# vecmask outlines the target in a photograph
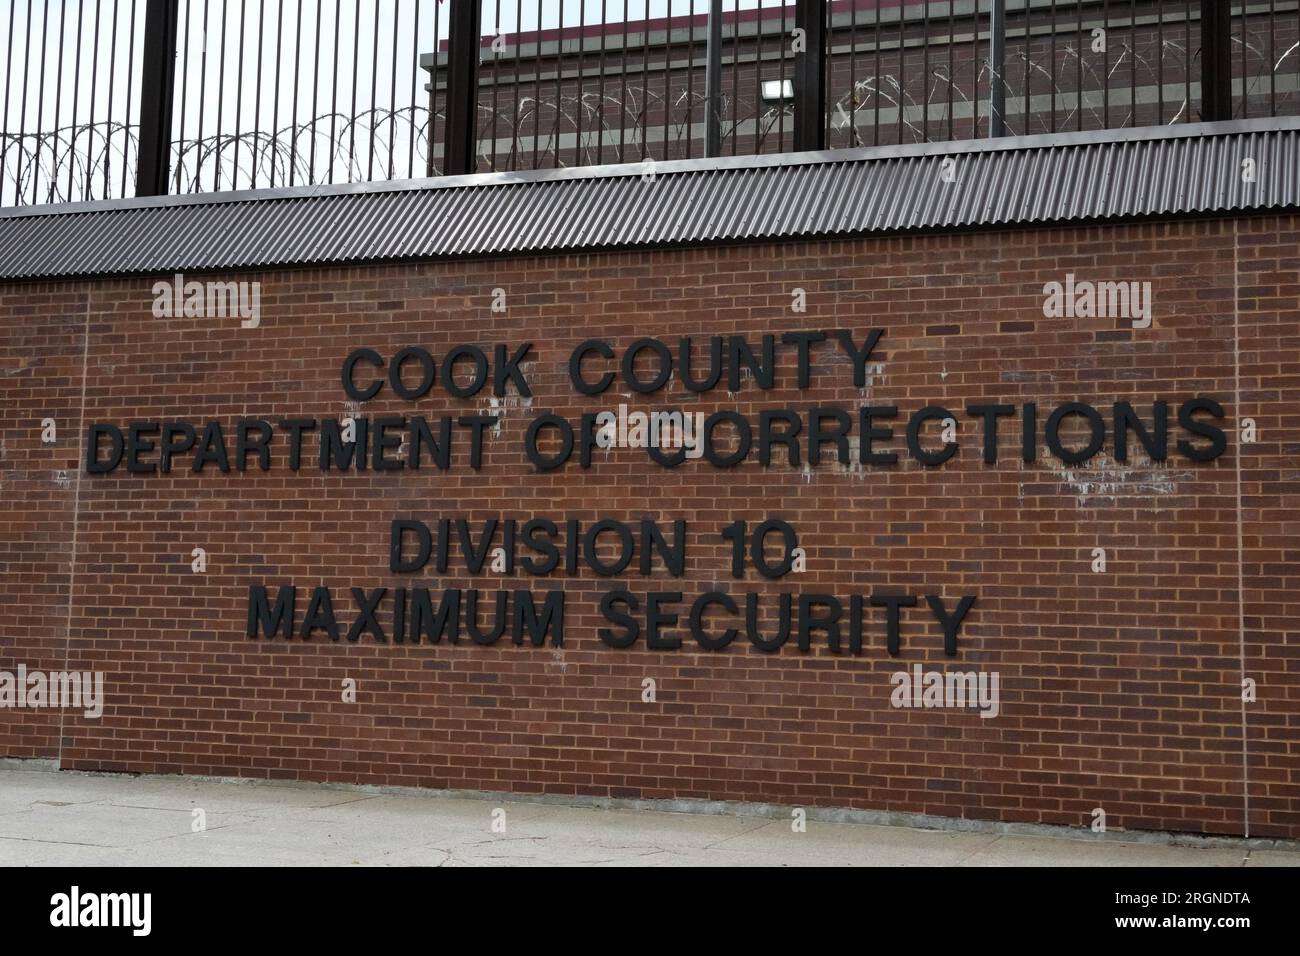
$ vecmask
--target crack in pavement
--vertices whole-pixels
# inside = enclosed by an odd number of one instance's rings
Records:
[[[31,843],[51,845],[84,846],[105,849],[121,849],[121,847],[109,844],[90,843],[79,841],[57,840],[49,840],[32,837],[22,837],[0,836],[0,840],[22,843]]]
[[[703,849],[708,850],[716,848],[729,841],[749,835],[780,821],[764,819],[760,819],[755,825],[738,833],[723,838],[712,843],[704,844]]]

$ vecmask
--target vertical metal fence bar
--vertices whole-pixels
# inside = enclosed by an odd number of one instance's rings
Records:
[[[1057,85],[1056,78],[1058,74],[1057,55],[1057,33],[1058,29],[1057,12],[1057,0],[1052,0],[1050,12],[1050,26],[1051,42],[1050,46],[1051,68],[1050,72],[1051,76],[1050,103],[1051,118],[1049,126],[1050,132],[1055,133],[1057,129]]]
[[[315,182],[316,158],[319,108],[318,104],[320,73],[321,9],[321,5],[318,1],[316,8],[313,61],[311,127],[309,153],[309,182]],[[299,23],[300,33],[303,25]],[[394,48],[394,62],[396,52]]]
[[[733,157],[738,154],[739,146],[739,126],[740,120],[739,93],[739,83],[741,60],[739,51],[740,31],[741,26],[739,0],[733,0],[731,49],[732,53],[731,59],[732,65],[731,128],[731,148]],[[759,14],[761,18],[761,1]],[[755,106],[757,116],[758,104]]]
[[[24,133],[27,128],[26,122],[29,85],[29,76],[31,68],[32,32],[32,0],[28,0],[27,11],[25,19],[25,36],[19,115],[19,130]],[[15,165],[14,190],[14,205],[20,205],[22,201],[22,178],[24,151],[20,140],[17,149],[17,157]],[[0,172],[5,168],[1,157],[0,159]],[[6,130],[9,125],[6,118]]]
[[[450,0],[450,10],[445,153],[444,169],[450,175],[466,174],[474,171],[476,148],[477,76],[479,64],[480,0]]]
[[[695,43],[695,32],[694,0],[688,0],[687,17],[687,38],[686,69],[687,77],[685,131],[686,158],[691,158],[693,150],[694,83],[696,42]]]
[[[880,6],[877,2],[873,11],[874,18],[873,37],[874,56],[873,75],[873,146],[878,146],[880,138],[881,67],[881,13]]]
[[[140,93],[140,114],[141,124],[136,193],[140,197],[166,194],[168,181],[174,93],[175,55],[178,20],[178,0],[149,0],[146,11],[145,42],[142,61],[143,75]]]
[[[595,120],[597,141],[596,164],[602,164],[604,160],[604,115],[605,87],[607,68],[607,58],[606,39],[608,19],[607,0],[601,0],[601,19],[599,27],[600,34],[599,51],[599,83],[597,97],[597,107]]]
[[[1241,4],[1241,35],[1240,39],[1241,59],[1242,93],[1241,97],[1242,105],[1242,118],[1249,118],[1249,69],[1248,60],[1249,38],[1247,15],[1247,1],[1243,0]],[[1229,22],[1231,22],[1231,12],[1229,11]]]
[[[721,88],[722,0],[709,0],[706,48],[706,66],[705,157],[715,157],[721,155],[721,123],[720,110]]]
[[[131,14],[129,20],[128,65],[126,76],[126,95],[124,99],[126,109],[123,142],[123,154],[120,195],[125,198],[129,163],[127,159],[131,125],[131,110],[134,100],[132,96],[134,77],[135,27],[137,0],[131,0]],[[138,165],[139,154],[137,149],[137,169]]]
[[[667,18],[665,24],[664,86],[664,93],[663,106],[664,110],[663,129],[663,141],[662,158],[666,161],[668,157],[671,92],[671,56],[672,34],[672,0],[667,0]],[[580,5],[584,0],[579,0]]]
[[[262,27],[265,22],[265,0],[259,0],[257,57],[255,69],[254,134],[253,144],[254,152],[252,167],[252,184],[255,188],[258,169],[257,150],[261,129],[262,76],[265,38]],[[273,143],[267,148],[273,152]]]
[[[980,59],[981,39],[979,3],[975,3],[972,8],[971,21],[971,41],[972,83],[970,100],[972,107],[973,122],[972,129],[972,138],[979,138],[980,97],[979,84],[979,76],[981,72]]]
[[[1232,114],[1231,91],[1231,24],[1230,7],[1225,0],[1201,0],[1200,20],[1201,28],[1201,96],[1202,100],[1201,117],[1204,121],[1230,120]]]
[[[222,146],[222,123],[225,85],[224,80],[225,71],[228,0],[222,0],[221,37],[219,47],[219,59],[217,93],[217,112],[213,151],[214,163],[214,170],[213,191],[219,191],[220,187],[221,156]]]
[[[790,29],[788,19],[789,3],[785,0],[777,0],[781,5],[781,12],[782,34],[780,40],[780,70],[779,85],[780,99],[778,103],[778,152],[785,152],[786,107],[785,102],[785,85],[788,74],[786,65],[787,61],[787,50],[790,44]],[[791,76],[791,86],[795,82]],[[758,107],[756,103],[756,116]]]
[[[376,134],[377,96],[379,19],[379,9],[376,5],[372,29],[371,88],[369,118],[367,181],[374,181],[375,140]],[[357,118],[353,116],[354,123]]]
[[[347,169],[347,182],[353,181],[353,173],[355,166],[355,146],[357,90],[357,72],[359,65],[360,15],[360,0],[354,5],[353,32],[353,45],[351,77],[349,87],[350,103],[348,125],[349,146],[346,157]]]
[[[1024,27],[1022,53],[1024,60],[1024,98],[1022,128],[1021,133],[1027,136],[1030,131],[1031,101],[1031,8],[1026,4],[1024,15]]]
[[[1130,97],[1130,113],[1128,126],[1137,126],[1137,15],[1136,0],[1130,0],[1129,49]]]
[[[763,4],[763,0],[756,0],[754,6],[754,153],[763,152],[763,141],[766,136],[763,130]],[[771,131],[771,124],[766,128]],[[784,37],[780,42],[785,43]]]
[[[947,40],[948,52],[947,75],[947,139],[951,142],[954,138],[954,81],[953,74],[955,63],[956,27],[955,14],[955,0],[948,0],[948,36]]]
[[[796,151],[819,150],[825,147],[825,74],[823,61],[825,46],[826,0],[803,0],[795,6],[796,29],[802,30],[805,43],[804,50],[795,57],[795,90],[794,147]]]
[[[34,120],[38,134],[41,127],[43,113],[41,107],[43,96],[46,57],[45,52],[48,33],[49,0],[45,0],[42,9],[41,43],[37,49],[40,55],[39,80],[37,90],[38,104]],[[20,113],[20,129],[26,131],[27,123],[31,67],[32,31],[29,15],[28,22],[28,47],[24,56],[24,66]],[[22,203],[22,181],[25,153],[20,142],[18,149],[15,179],[15,206]],[[39,157],[40,139],[38,135],[33,146],[33,160],[27,168],[33,180],[33,194],[32,203],[36,201],[35,181],[39,170]]]
[[[582,122],[585,105],[585,80],[584,71],[586,22],[585,17],[586,0],[578,0],[579,18],[577,41],[577,88],[575,114],[576,134],[574,160],[574,165],[583,165],[582,140]]]
[[[542,0],[538,0],[537,9],[537,37],[535,47],[535,75],[533,139],[531,168],[538,169],[538,155],[540,132],[541,92],[541,79],[542,61],[541,54],[543,33],[542,29],[543,19],[543,11]],[[626,10],[627,0],[625,0],[624,33],[624,87],[626,91],[626,60],[627,38]],[[620,152],[620,162],[624,161]]]
[[[441,44],[440,36],[441,32],[440,16],[442,5],[440,0],[435,0],[433,10],[434,14],[433,25],[434,70],[431,74],[430,118],[429,123],[428,154],[426,169],[429,175],[433,175],[436,153],[436,112],[438,100],[437,91],[437,51]],[[447,133],[445,119],[445,92],[444,94],[444,117],[442,146],[443,150],[443,170],[445,171],[447,140]]]
[[[289,185],[293,187],[298,180],[298,86],[303,74],[303,0],[298,0],[298,13],[294,14],[294,91],[289,102]],[[276,92],[279,93],[279,83],[276,83]]]
[[[246,18],[246,0],[240,0],[240,26],[239,30],[236,74],[237,78],[235,101],[235,117],[231,189],[238,189],[239,161],[239,152],[242,134],[241,122],[242,112],[243,72]]]
[[[499,81],[497,77],[501,67],[500,61],[507,46],[505,39],[507,35],[498,24],[496,31],[496,45],[502,49],[494,51],[494,73],[492,122],[493,140],[495,144],[499,130],[499,123],[505,108],[498,106]],[[494,160],[491,165],[492,171],[515,168],[519,111],[519,96],[511,95],[509,130],[511,137],[511,144],[506,156],[498,162]],[[510,89],[512,94],[517,94],[519,76],[518,71],[518,15],[521,9],[522,0],[516,0],[515,5],[516,22],[515,27],[515,41],[516,55],[510,59],[514,66],[509,75]],[[500,20],[500,4],[498,0],[496,17]]]
[[[643,162],[646,157],[652,155],[649,150],[648,139],[648,121],[650,104],[649,93],[649,55],[650,33],[650,10],[648,0],[643,0],[642,67],[642,79],[640,121],[640,158]]]
[[[57,189],[57,146],[59,139],[59,123],[62,101],[62,94],[63,62],[65,46],[65,30],[67,15],[67,9],[65,5],[60,11],[59,32],[59,50],[57,59],[54,110],[53,137],[51,148],[51,166],[50,171],[51,201],[54,197],[54,193]],[[37,168],[39,173],[39,162]]]
[[[110,29],[109,84],[104,142],[103,195],[105,199],[110,198],[110,173],[114,93],[117,85],[116,54],[118,43],[118,0],[113,0],[113,6]],[[0,163],[1,170],[4,164]]]
[[[564,0],[559,0],[559,18],[557,28],[556,83],[555,124],[552,145],[555,167],[562,166],[560,147],[561,142],[563,107],[563,43],[564,21]],[[645,139],[643,131],[643,154]]]
[[[1274,66],[1276,61],[1275,38],[1276,14],[1276,0],[1270,0],[1269,19],[1268,62],[1267,62],[1269,77],[1269,116],[1277,116],[1276,97],[1276,70]]]
[[[191,0],[185,0],[185,36],[181,48],[181,125],[175,135],[175,183],[174,188],[178,194],[181,189],[181,173],[185,166],[185,120],[186,106],[190,100],[190,14]]]
[[[1197,0],[1186,0],[1184,7],[1184,103],[1183,110],[1184,122],[1190,122],[1192,109],[1192,92],[1191,88],[1192,80],[1192,8]]]
[[[623,1],[622,48],[620,70],[620,103],[619,126],[619,164],[625,162],[625,157],[627,122],[627,86],[628,64],[629,24],[629,0]]]
[[[389,161],[387,179],[392,180],[395,176],[395,164],[394,153],[395,147],[397,68],[399,32],[400,20],[400,7],[393,6],[393,25],[390,82],[390,102],[388,119],[389,129],[388,154]],[[417,68],[413,61],[412,68],[413,73]],[[376,31],[378,26],[378,20],[376,20]],[[315,138],[313,133],[313,143]]]
[[[765,101],[762,94],[763,76],[762,62],[764,33],[763,26],[763,7],[762,0],[757,1],[755,16],[755,28],[753,48],[754,78],[754,142],[753,151],[756,153],[762,151],[764,106]],[[783,115],[783,103],[779,98],[776,105],[780,111],[778,121]],[[737,3],[737,16],[739,16],[739,7]]]
[[[857,63],[859,32],[859,22],[856,5],[850,5],[848,30],[849,34],[849,115],[847,146],[852,147],[858,145],[856,139],[857,83]]]
[[[492,87],[491,110],[489,119],[488,132],[490,151],[489,168],[494,172],[497,168],[497,143],[498,95],[500,87],[498,41],[501,34],[500,25],[500,17],[501,7],[500,0],[495,1],[494,12],[492,54]],[[471,173],[476,169],[476,165],[470,169]],[[481,51],[481,42],[478,47]]]
[[[1084,91],[1083,52],[1085,45],[1083,0],[1077,0],[1078,6],[1078,37],[1076,63],[1077,70],[1076,101],[1077,127],[1079,131],[1083,131],[1084,117]]]
[[[367,171],[366,177],[367,181],[373,181],[374,177],[375,141],[375,118],[377,114],[378,39],[379,32],[378,7],[376,7],[375,18],[372,27],[371,87],[369,117],[369,134],[367,138],[368,148]],[[354,114],[353,120],[354,124],[358,118]],[[295,107],[295,116],[297,111]]]
[[[275,46],[275,61],[272,97],[272,125],[270,139],[271,156],[270,161],[270,184],[273,189],[276,180],[277,160],[279,156],[279,127],[278,120],[279,112],[282,51],[283,19],[283,11],[285,0],[276,0],[277,10],[277,22]]]
[[[81,65],[83,16],[84,3],[77,3],[77,11],[72,104],[68,135],[68,160],[67,201],[74,201],[73,180],[77,157],[76,147]]]
[[[930,18],[930,0],[922,0],[922,74],[923,78],[922,95],[922,118],[923,130],[921,138],[923,142],[929,141],[929,108],[931,81],[930,70],[930,53],[931,41]]]
[[[341,31],[342,4],[340,0],[336,0],[335,4],[333,62],[333,69],[331,81],[330,153],[327,164],[328,182],[335,182],[335,162],[338,151],[337,128],[339,72],[339,46]]]
[[[1103,105],[1103,114],[1102,129],[1111,129],[1110,112],[1110,65],[1109,58],[1111,45],[1110,40],[1110,31],[1109,0],[1103,0],[1102,7],[1102,27],[1104,39],[1102,51],[1103,66],[1101,78]]]
[[[906,83],[905,58],[906,37],[905,10],[901,1],[898,6],[899,23],[898,28],[898,75],[896,79],[897,95],[897,126],[895,143],[899,144],[903,143],[904,106]]]
[[[825,148],[830,141],[831,125],[831,115],[828,98],[831,82],[830,76],[833,35],[830,0],[827,0],[821,22],[823,38],[820,50],[820,62],[822,81],[821,112],[823,134],[821,148]]]
[[[1165,13],[1162,8],[1157,8],[1157,31],[1156,44],[1157,66],[1157,123],[1163,125],[1165,121],[1164,90],[1164,75],[1165,44],[1164,37]]]
[[[11,17],[9,23],[7,49],[9,53],[5,62],[5,74],[3,112],[3,125],[0,129],[0,206],[4,205],[4,185],[8,145],[9,115],[11,92],[11,78],[14,60],[12,53],[15,18]],[[30,32],[30,0],[29,0],[27,17],[24,22],[26,31]],[[25,126],[20,125],[19,130],[20,136],[25,130]],[[15,180],[15,194],[19,184]]]
[[[82,191],[82,199],[91,199],[91,184],[94,168],[95,114],[96,95],[98,88],[98,60],[101,14],[101,0],[96,0],[93,33],[93,49],[91,61],[90,91],[89,106],[87,121],[87,153],[85,167],[85,178]]]
[[[1005,119],[1005,85],[1003,81],[1005,62],[1006,11],[1004,0],[992,0],[990,18],[990,137],[1001,137],[1006,134]]]
[[[512,96],[512,115],[510,125],[511,144],[508,159],[508,169],[513,170],[517,169],[518,155],[521,100],[519,95],[520,69],[520,56],[521,52],[519,41],[521,34],[522,0],[517,0],[514,7],[515,21],[514,27],[515,51],[511,60],[513,67],[510,78],[510,88]],[[499,114],[494,109],[494,129]],[[499,44],[504,47],[504,39]],[[494,85],[494,100],[496,95]]]
[[[420,0],[415,0],[413,15],[412,34],[411,99],[410,130],[408,148],[408,178],[415,178],[414,168],[415,144],[417,137],[417,120],[419,100],[419,88],[420,58],[419,53],[420,37],[419,32],[421,23],[420,10]],[[436,60],[437,39],[435,34],[433,47]],[[434,70],[430,73],[431,77],[436,77],[436,61]],[[331,165],[329,182],[333,181]],[[432,124],[432,111],[430,111],[430,124]],[[333,142],[331,137],[331,152],[333,147]]]
[[[48,58],[45,54],[47,49],[49,12],[49,0],[45,0],[42,19],[41,62],[37,92],[37,104],[35,120],[38,132],[43,122],[44,110],[45,72]],[[34,146],[31,168],[32,182],[32,204],[38,202],[38,184],[40,169],[40,154],[41,142],[39,137]],[[26,107],[26,89],[24,89],[24,118]]]

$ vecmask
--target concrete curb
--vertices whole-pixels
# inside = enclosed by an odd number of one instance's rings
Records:
[[[37,771],[60,771],[58,759],[32,758],[10,758],[0,757],[0,770]]]

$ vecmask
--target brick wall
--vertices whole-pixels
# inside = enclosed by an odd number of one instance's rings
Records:
[[[1300,836],[1300,657],[1295,644],[1300,434],[1293,417],[1300,388],[1300,220],[1284,217],[248,274],[263,282],[262,326],[244,331],[236,320],[154,319],[150,278],[0,287],[0,493],[0,669],[104,670],[109,702],[98,721],[73,711],[0,709],[0,756],[58,758],[62,767],[644,798],[686,797],[861,808],[1086,827],[1100,806],[1110,827],[1242,834]],[[1202,394],[1224,403],[1228,451],[1213,462],[1116,460],[1106,451],[1082,465],[1020,460],[1019,424],[1004,428],[998,464],[981,462],[978,422],[961,414],[957,458],[930,469],[905,456],[892,468],[688,465],[665,471],[631,448],[598,453],[593,466],[538,474],[521,450],[526,422],[546,409],[571,417],[617,405],[706,411],[874,404],[961,409],[973,401],[1131,403],[1141,410]],[[439,355],[460,342],[531,344],[532,406],[509,401],[477,473],[459,451],[449,472],[220,471],[88,475],[81,457],[85,424],[347,416],[339,365],[352,348],[421,345]],[[598,640],[600,594],[610,589],[683,591],[685,604],[704,591],[941,594],[978,596],[950,658],[918,610],[905,615],[899,656],[885,652],[881,608],[870,608],[862,653],[833,655],[819,638],[810,652],[759,653],[742,638],[723,651],[608,648]],[[515,578],[387,571],[391,518],[686,518],[690,549],[685,576]],[[248,585],[331,587],[341,620],[352,619],[348,587],[564,588],[568,593],[564,646],[390,643],[246,638]],[[578,397],[567,379],[568,354],[580,340],[723,335],[837,328],[886,330],[876,355],[885,365],[859,390],[834,347],[814,350],[812,389],[793,388],[793,358],[784,356],[776,389],[687,394],[675,378],[660,394]],[[1066,275],[1153,282],[1155,326],[1134,330],[1126,319],[1044,319],[1041,287]],[[890,707],[890,674],[913,665],[1000,673],[1000,714]],[[790,520],[808,553],[808,571],[778,580],[731,578],[722,525],[771,517]],[[486,397],[457,400],[438,390],[413,403],[384,392],[362,414],[470,414],[488,409]],[[1234,433],[1238,417],[1254,418],[1259,440],[1244,446]],[[207,573],[191,573],[192,548],[208,549]],[[1257,681],[1258,701],[1241,703],[1242,675]],[[57,443],[40,443],[43,418],[57,420]],[[807,290],[807,313],[790,311],[792,288]],[[1095,547],[1107,548],[1107,572],[1090,570]],[[358,681],[357,703],[341,701],[343,679]],[[506,290],[507,312],[489,311],[494,288]],[[643,679],[656,680],[657,701],[642,702]]]

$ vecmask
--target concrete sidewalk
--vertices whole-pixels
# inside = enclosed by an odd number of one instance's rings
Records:
[[[764,817],[576,807],[516,801],[366,792],[322,787],[170,777],[127,777],[2,768],[0,772],[0,865],[855,865],[1278,866],[1300,866],[1300,851],[1232,846],[1201,847],[938,830],[809,821],[805,833],[793,833],[789,820]],[[191,832],[197,809],[203,812],[206,830]],[[492,828],[503,810],[505,833]]]

